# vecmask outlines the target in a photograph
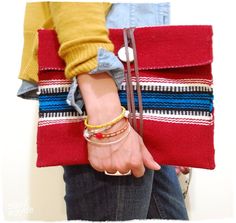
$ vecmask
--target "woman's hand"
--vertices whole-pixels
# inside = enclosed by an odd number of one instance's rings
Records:
[[[137,177],[143,176],[145,171],[145,166],[150,169],[159,170],[160,166],[154,161],[152,156],[149,152],[144,144],[142,139],[138,133],[131,127],[131,130],[129,134],[125,139],[118,143],[104,146],[104,145],[101,146],[88,142],[88,158],[90,163],[92,167],[98,171],[104,172],[105,170],[110,173],[115,173],[117,170],[121,173],[127,173],[130,169],[133,175]],[[114,131],[120,123],[119,123],[114,126],[112,131]],[[116,137],[112,137],[112,140],[116,140]],[[108,139],[101,141],[110,141]]]
[[[145,146],[142,139],[136,131],[131,126],[131,130],[128,136],[123,140],[115,144],[103,146],[93,144],[88,141],[88,158],[92,167],[98,171],[106,171],[110,173],[115,173],[118,169],[121,173],[125,173],[131,170],[134,176],[139,177],[143,176],[145,170],[144,166],[158,171],[160,167],[153,159],[153,158]],[[116,85],[111,76],[105,73],[91,75],[87,74],[82,74],[78,75],[78,84],[85,103],[89,124],[93,125],[97,125],[111,121],[121,113],[121,105]],[[124,123],[124,119],[117,123],[105,132],[115,131],[121,127]],[[115,140],[122,136],[119,135],[110,139],[103,139],[103,141]]]

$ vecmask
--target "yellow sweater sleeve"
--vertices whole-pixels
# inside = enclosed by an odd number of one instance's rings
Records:
[[[114,47],[108,36],[108,30],[105,25],[106,19],[106,14],[111,6],[111,4],[107,3],[65,2],[50,2],[49,5],[51,13],[53,23],[57,33],[60,45],[59,54],[61,58],[65,60],[66,64],[65,74],[68,79],[80,74],[89,72],[97,66],[97,52],[100,47],[107,49],[105,50],[113,51]]]
[[[114,51],[114,47],[108,36],[108,31],[105,25],[106,16],[110,9],[112,3],[106,3],[64,2],[31,2],[26,4],[24,23],[24,46],[22,56],[19,78],[20,79],[32,82],[38,82],[38,71],[37,50],[38,40],[37,35],[37,30],[41,28],[55,28],[57,33],[60,44],[59,54],[66,63],[66,71],[65,69],[66,77],[69,79],[79,74],[89,72],[97,66],[97,53],[99,46],[110,51]]]

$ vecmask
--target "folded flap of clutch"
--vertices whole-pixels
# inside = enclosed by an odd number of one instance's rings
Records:
[[[157,69],[187,67],[205,65],[211,63],[213,58],[212,53],[212,27],[207,25],[195,25],[193,26],[168,26],[150,27],[136,28],[134,32],[135,39],[137,51],[139,70]],[[110,37],[113,42],[115,46],[115,54],[123,45],[123,37],[122,31],[118,30],[112,30],[110,33]]]
[[[212,36],[213,34],[211,25],[184,25],[180,26],[140,27],[135,29],[134,33],[136,44],[138,61],[140,70],[158,69],[188,67],[205,65],[211,63],[213,58],[212,51]],[[55,69],[64,69],[65,65],[63,61],[58,54],[59,45],[56,32],[53,30],[42,29],[38,31],[39,35],[39,43],[40,45],[38,54],[39,58],[39,70],[46,69],[52,70]],[[109,32],[110,40],[114,43],[115,47],[114,53],[117,55],[119,49],[124,46],[123,35],[123,29],[110,29]],[[43,56],[47,54],[47,57]]]

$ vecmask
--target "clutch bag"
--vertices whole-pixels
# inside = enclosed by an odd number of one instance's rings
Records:
[[[172,165],[211,169],[215,169],[214,152],[214,118],[213,95],[213,81],[211,67],[213,58],[212,47],[212,27],[207,25],[192,25],[188,26],[163,26],[135,28],[133,32],[137,52],[139,83],[142,95],[143,115],[143,139],[146,146],[156,161],[163,165]],[[66,103],[66,98],[70,87],[71,81],[65,78],[64,72],[65,64],[58,54],[59,45],[55,30],[38,30],[39,44],[38,48],[39,78],[39,113],[37,137],[37,167],[44,167],[62,165],[76,165],[89,163],[87,151],[87,142],[83,136],[84,125],[83,118],[86,113],[85,107],[81,116],[75,109]],[[124,46],[123,29],[109,29],[109,36],[115,47],[114,52],[117,56],[119,50]],[[122,105],[127,108],[126,90],[127,84],[124,79],[118,92]],[[137,85],[135,77],[131,75],[132,85],[135,91]],[[137,108],[137,93],[134,91],[134,100]],[[135,71],[134,64],[130,62],[130,70]],[[127,73],[127,65],[124,61],[125,71]]]

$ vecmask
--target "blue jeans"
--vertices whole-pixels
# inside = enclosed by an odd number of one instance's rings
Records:
[[[64,173],[63,177],[66,184],[66,192],[64,199],[66,203],[67,213],[67,219],[72,220],[108,221],[118,221],[136,219],[174,219],[189,220],[185,206],[184,200],[176,173],[174,168],[170,166],[162,166],[160,171],[151,170],[146,168],[144,176],[140,178],[137,178],[132,175],[126,176],[110,176],[106,175],[102,172],[98,172],[89,165],[77,165],[73,166],[64,166]]]

